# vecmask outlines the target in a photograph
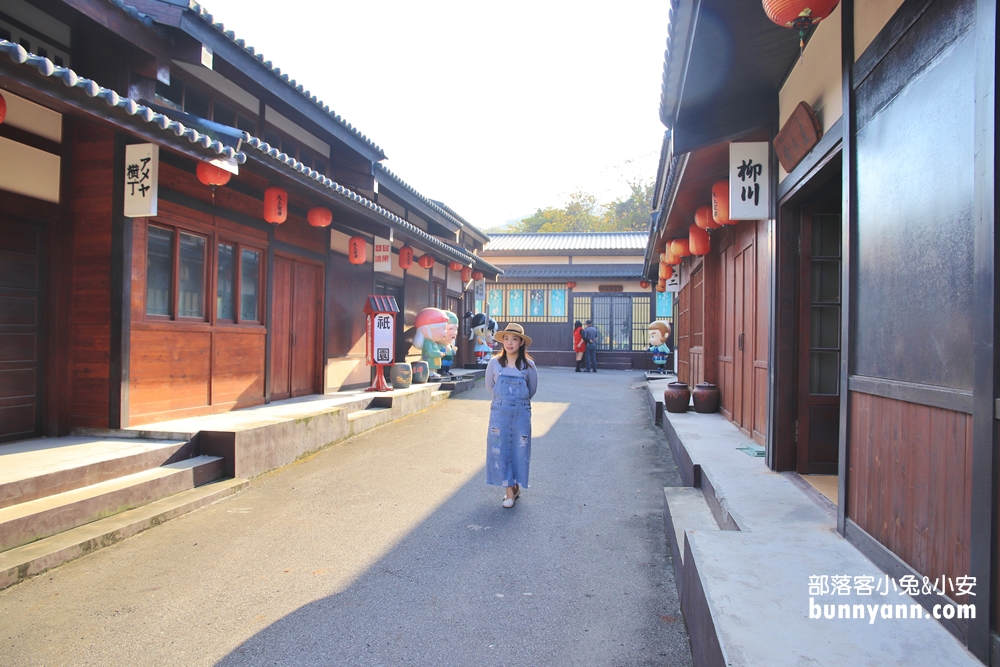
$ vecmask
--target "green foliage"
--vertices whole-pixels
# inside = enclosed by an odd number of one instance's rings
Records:
[[[566,207],[539,209],[533,214],[510,226],[506,231],[510,233],[605,232],[630,231],[647,231],[650,223],[653,183],[640,182],[629,182],[632,193],[628,196],[619,198],[607,204],[599,204],[593,195],[583,192],[573,193]]]

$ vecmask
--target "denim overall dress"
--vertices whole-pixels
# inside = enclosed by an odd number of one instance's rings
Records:
[[[527,380],[527,371],[505,368],[498,376],[493,390],[488,433],[486,466],[487,484],[505,487],[519,485],[527,488],[531,447],[531,410]]]

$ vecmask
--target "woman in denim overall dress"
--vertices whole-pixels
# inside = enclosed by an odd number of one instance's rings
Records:
[[[531,447],[531,400],[537,388],[537,370],[526,350],[532,339],[525,335],[520,324],[511,323],[495,337],[503,346],[502,351],[491,359],[486,370],[486,386],[493,394],[487,441],[486,484],[506,487],[506,494],[502,504],[505,508],[513,507],[522,486],[527,488]]]

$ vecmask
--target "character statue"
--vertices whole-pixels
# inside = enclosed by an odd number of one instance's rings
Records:
[[[451,311],[445,311],[448,321],[446,329],[446,343],[443,349],[444,355],[441,360],[441,371],[442,375],[450,375],[451,368],[453,364],[454,355],[457,353],[456,341],[459,330],[459,320],[456,314]]]
[[[435,308],[425,308],[418,313],[415,322],[415,333],[412,346],[420,350],[422,360],[427,362],[432,376],[436,376],[441,366],[441,360],[445,355],[445,348],[447,344],[448,328],[449,319],[445,311]]]
[[[473,314],[469,311],[465,316],[470,319],[470,336],[469,340],[474,342],[473,350],[478,364],[482,366],[486,366],[493,351],[494,335],[498,328],[497,321],[483,313]]]
[[[648,349],[652,354],[652,359],[657,368],[658,372],[663,373],[668,372],[666,366],[671,349],[667,346],[666,342],[671,332],[671,324],[661,321],[654,321],[648,325],[650,346]]]

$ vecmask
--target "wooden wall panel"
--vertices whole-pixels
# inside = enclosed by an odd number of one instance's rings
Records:
[[[132,330],[131,345],[130,414],[133,423],[143,423],[143,417],[155,416],[156,421],[194,414],[183,411],[210,406],[211,387],[212,334],[208,331],[198,331],[156,328]]]
[[[110,354],[112,198],[114,155],[114,136],[112,131],[80,123],[73,135],[73,162],[72,211],[74,231],[69,365],[70,381],[70,422],[72,426],[108,427]]]
[[[969,571],[970,517],[971,509],[972,415],[852,391],[850,398],[848,501],[848,517],[920,573],[930,578],[965,576]]]
[[[677,381],[691,384],[690,354],[691,344],[691,319],[690,315],[691,285],[689,282],[677,292],[678,313],[675,331],[677,368]]]
[[[325,229],[311,227],[305,218],[289,213],[286,223],[275,226],[275,237],[277,241],[291,244],[325,255],[328,249],[328,236],[329,232]],[[367,265],[371,269],[371,260],[369,256]]]
[[[264,331],[243,332],[234,331],[218,331],[214,334],[213,345],[212,380],[212,405],[233,404],[235,408],[258,404],[263,401],[264,389],[264,366],[265,338]]]

